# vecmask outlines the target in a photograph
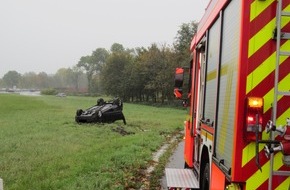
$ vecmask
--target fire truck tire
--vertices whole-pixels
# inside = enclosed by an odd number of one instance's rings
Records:
[[[189,169],[190,168],[188,164],[185,162],[184,163],[184,169]]]
[[[209,186],[210,176],[209,171],[210,173],[209,168],[209,163],[207,162],[204,167],[203,174],[202,172],[201,185],[201,189],[204,190],[209,190]]]

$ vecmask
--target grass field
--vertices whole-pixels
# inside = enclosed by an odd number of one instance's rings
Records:
[[[0,94],[0,176],[3,180],[5,190],[25,189],[71,189],[138,189],[142,184],[142,177],[152,158],[152,153],[158,149],[168,138],[173,132],[181,130],[186,111],[169,108],[161,108],[125,103],[123,112],[127,121],[126,127],[121,120],[111,124],[76,124],[74,118],[76,109],[89,107],[96,103],[97,98],[85,97],[70,97],[62,98],[51,96],[43,96],[35,97],[15,95]],[[118,126],[123,126],[125,130],[134,134],[123,136],[113,131]]]

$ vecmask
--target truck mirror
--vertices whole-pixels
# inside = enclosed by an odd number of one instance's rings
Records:
[[[182,93],[183,95],[182,89],[184,77],[184,69],[182,68],[176,68],[175,71],[175,76],[174,93],[175,97],[179,99],[182,98]]]
[[[175,73],[175,83],[174,87],[177,88],[181,88],[183,84],[184,76],[184,69],[182,68],[176,68]]]

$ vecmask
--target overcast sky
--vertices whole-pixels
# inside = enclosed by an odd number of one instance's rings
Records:
[[[148,47],[153,43],[162,44],[172,44],[174,39],[181,24],[200,20],[209,1],[210,0],[0,0],[0,78],[9,71],[14,70],[22,74],[32,71],[38,73],[43,71],[49,74],[53,74],[60,68],[67,68],[76,65],[81,56],[89,55],[97,48],[106,48],[108,51],[113,43],[121,43],[125,48]]]

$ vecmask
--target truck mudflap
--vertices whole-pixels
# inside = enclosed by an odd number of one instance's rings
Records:
[[[197,180],[192,170],[190,169],[183,169],[169,168],[165,168],[166,179],[167,183],[167,187],[169,190],[176,189],[199,189],[199,185]]]

